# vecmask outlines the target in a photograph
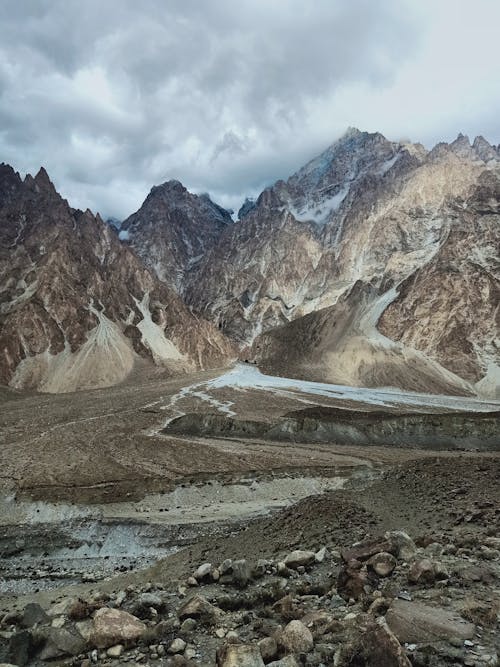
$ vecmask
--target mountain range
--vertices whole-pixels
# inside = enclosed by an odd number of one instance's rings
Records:
[[[278,181],[240,209],[238,222],[206,195],[191,194],[178,180],[153,187],[141,208],[120,224],[105,224],[98,215],[73,209],[57,193],[44,170],[23,180],[9,165],[0,165],[0,384],[49,391],[66,391],[115,384],[139,369],[155,365],[170,374],[227,365],[238,356],[258,364],[264,372],[357,386],[396,386],[406,390],[500,397],[500,149],[478,136],[472,143],[462,134],[452,143],[439,143],[431,150],[409,142],[391,142],[381,135],[352,129],[285,181]]]

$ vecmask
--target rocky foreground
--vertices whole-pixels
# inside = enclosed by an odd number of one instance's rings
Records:
[[[217,665],[221,667],[289,667],[311,665],[394,667],[457,665],[480,667],[497,665],[500,646],[497,632],[499,616],[500,541],[495,526],[499,515],[494,503],[484,500],[468,505],[464,499],[470,489],[466,485],[448,490],[449,497],[456,500],[457,510],[448,530],[439,533],[430,530],[413,539],[405,531],[393,530],[350,544],[316,545],[314,549],[299,548],[266,558],[253,559],[253,549],[249,549],[250,558],[227,558],[220,562],[200,562],[188,576],[177,577],[175,563],[165,562],[153,572],[157,579],[121,588],[88,589],[83,596],[62,595],[43,607],[35,601],[5,615],[1,622],[1,661],[16,665],[66,664],[89,667],[93,664],[192,665]],[[350,521],[346,533],[362,521],[370,523],[368,515]],[[299,531],[293,546],[301,539],[308,544],[311,532]]]
[[[45,610],[37,603],[29,603],[22,612],[5,615],[2,634],[4,659],[18,665],[57,660],[59,664],[81,665],[133,663],[176,665],[212,664],[244,667],[312,665],[376,665],[382,667],[420,665],[497,665],[498,659],[495,632],[499,607],[491,599],[489,588],[498,574],[500,538],[488,536],[480,544],[466,537],[449,544],[419,542],[419,546],[403,531],[388,531],[382,538],[367,540],[337,551],[295,550],[279,561],[261,559],[254,563],[229,559],[217,565],[202,563],[190,577],[173,588],[152,582],[140,588],[130,587],[112,594],[95,593],[86,598],[67,597]]]

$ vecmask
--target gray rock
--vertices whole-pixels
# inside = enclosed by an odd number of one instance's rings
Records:
[[[414,542],[406,532],[402,531],[387,531],[384,536],[391,544],[391,549],[387,549],[401,560],[408,561],[415,556],[417,550]]]
[[[24,667],[28,663],[34,652],[34,643],[31,633],[27,630],[23,630],[12,635],[9,640],[6,659],[11,663],[20,667]]]
[[[183,639],[179,638],[175,638],[171,643],[168,649],[168,653],[175,654],[183,653],[187,645],[185,641]]]
[[[194,578],[199,582],[201,581],[205,581],[211,578],[212,568],[212,563],[204,563],[198,567],[194,574]]]
[[[182,623],[180,627],[180,631],[183,633],[189,633],[193,631],[196,627],[197,624],[195,619],[193,618],[186,618]]]
[[[263,659],[266,663],[273,659],[277,656],[278,652],[278,646],[275,637],[266,637],[257,642]]]
[[[322,563],[328,555],[328,551],[326,547],[322,547],[322,548],[318,550],[315,554],[315,561],[319,563]]]
[[[300,550],[296,550],[292,552],[285,558],[284,563],[288,568],[295,569],[300,566],[305,566],[315,562],[315,553],[311,551]]]
[[[294,655],[288,655],[279,660],[268,663],[267,667],[300,667],[300,663],[297,660]]]
[[[47,660],[69,655],[78,655],[84,652],[87,646],[87,642],[72,623],[61,628],[51,628],[48,630],[46,643],[40,654],[41,660]]]
[[[127,611],[128,611],[135,616],[142,618],[151,616],[151,609],[158,611],[163,611],[166,607],[165,600],[163,596],[157,593],[146,592],[141,594],[127,606]]]
[[[306,653],[313,649],[314,643],[313,637],[309,629],[299,620],[294,620],[287,624],[287,625],[282,632],[279,639],[280,646],[288,653]]]
[[[22,627],[26,628],[30,628],[37,624],[44,624],[50,622],[50,618],[45,611],[39,604],[35,603],[30,603],[25,606],[23,612],[21,622]]]
[[[400,642],[413,643],[429,642],[443,640],[448,640],[452,638],[470,639],[474,636],[475,626],[465,620],[457,614],[448,610],[437,607],[432,607],[416,602],[409,602],[402,600],[394,600],[386,615],[387,624]]]

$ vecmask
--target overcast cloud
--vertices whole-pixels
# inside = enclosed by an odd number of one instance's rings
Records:
[[[500,100],[498,40],[500,5],[496,0],[163,0],[3,0],[0,4],[0,161],[6,161],[22,172],[36,172],[43,163],[59,191],[74,205],[122,218],[137,209],[152,185],[176,177],[193,191],[208,191],[221,205],[237,207],[246,195],[256,194],[266,185],[289,174],[327,146],[350,125],[371,131],[379,130],[391,139],[408,138],[430,145],[439,140],[451,140],[461,131],[500,143]]]

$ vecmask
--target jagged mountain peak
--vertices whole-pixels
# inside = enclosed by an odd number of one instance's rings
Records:
[[[0,206],[5,204],[15,196],[23,186],[23,182],[18,172],[17,172],[9,165],[5,163],[0,163]]]
[[[180,195],[188,192],[187,188],[178,180],[172,179],[161,184],[153,186],[151,189],[150,194],[178,194]]]
[[[174,287],[178,292],[182,293],[185,275],[218,240],[225,228],[233,222],[230,213],[212,200],[208,194],[192,194],[179,180],[170,180],[158,186],[153,187],[140,209],[124,221],[120,228],[120,238],[133,247],[148,267],[156,273],[158,277]]]
[[[475,137],[472,147],[478,157],[487,163],[491,160],[500,160],[500,154],[481,134]]]
[[[126,245],[121,244],[115,231],[89,210],[73,209],[56,191],[44,169],[34,178],[29,175],[6,204],[0,198],[0,384],[59,392],[113,384],[126,378],[133,369],[153,362],[172,372],[191,370],[215,363],[223,363],[232,352],[231,346],[213,325],[193,316],[176,294],[149,271]],[[2,167],[1,173],[12,175],[10,170]]]

